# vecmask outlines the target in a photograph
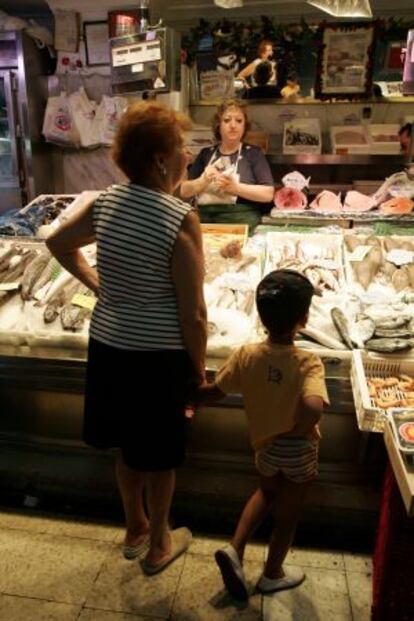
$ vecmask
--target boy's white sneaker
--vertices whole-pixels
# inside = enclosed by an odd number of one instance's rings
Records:
[[[299,568],[292,567],[283,571],[286,573],[283,577],[276,579],[267,578],[263,573],[259,580],[256,587],[259,592],[263,594],[268,594],[283,590],[294,588],[300,585],[305,579],[305,573]]]
[[[236,551],[232,545],[230,544],[215,552],[215,559],[220,570],[224,584],[229,593],[235,598],[241,600],[248,600],[248,594],[247,585],[242,566]]]

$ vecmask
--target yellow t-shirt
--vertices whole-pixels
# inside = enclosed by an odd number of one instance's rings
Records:
[[[241,393],[244,398],[244,404],[247,417],[252,445],[256,449],[262,447],[274,436],[290,431],[295,425],[295,414],[301,397],[320,396],[325,403],[329,404],[324,375],[324,367],[319,357],[312,353],[298,349],[293,345],[272,344],[266,341],[256,344],[246,345],[234,352],[217,373],[216,384],[225,393]]]

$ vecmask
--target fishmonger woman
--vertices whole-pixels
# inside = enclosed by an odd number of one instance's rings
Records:
[[[202,149],[189,171],[188,180],[181,183],[181,196],[185,198],[196,197],[201,221],[220,223],[248,223],[250,232],[260,223],[263,214],[269,211],[274,192],[274,185],[271,171],[265,156],[259,147],[246,144],[243,140],[249,127],[245,103],[229,100],[219,106],[213,120],[213,131],[217,142],[215,146]]]

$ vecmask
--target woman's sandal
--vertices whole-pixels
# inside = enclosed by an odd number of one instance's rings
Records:
[[[134,546],[123,545],[123,555],[125,559],[129,560],[133,560],[140,556],[145,552],[146,552],[149,546],[150,539],[148,534],[146,534],[140,543]]]
[[[171,541],[171,550],[169,555],[165,557],[161,562],[155,565],[148,562],[146,558],[140,561],[143,572],[147,575],[150,576],[154,575],[162,571],[172,563],[176,559],[188,549],[192,539],[192,535],[189,529],[183,527],[170,531]]]

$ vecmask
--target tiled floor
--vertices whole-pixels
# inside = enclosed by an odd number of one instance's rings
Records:
[[[264,597],[254,593],[254,584],[262,570],[266,551],[265,545],[255,543],[247,548],[245,570],[252,592],[248,605],[242,606],[228,598],[211,554],[224,540],[196,535],[189,552],[161,574],[150,578],[143,576],[137,561],[124,561],[121,552],[122,530],[119,526],[81,522],[73,519],[2,512],[0,516],[0,621],[131,621],[165,619],[176,621],[255,621],[367,621],[370,616],[371,592],[371,558],[341,552],[294,549],[288,554],[287,563],[304,568],[307,578],[298,589]]]

